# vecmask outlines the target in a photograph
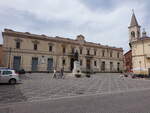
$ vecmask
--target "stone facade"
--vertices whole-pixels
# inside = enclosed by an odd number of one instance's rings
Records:
[[[0,45],[0,67],[3,67],[4,66],[2,61],[3,59],[3,47],[4,46]]]
[[[143,30],[142,35],[141,37],[141,33],[140,26],[139,26],[134,13],[133,13],[130,26],[129,27],[129,43],[132,50],[132,56],[133,72],[135,74],[143,74],[150,75],[150,37],[147,36],[145,30]]]
[[[4,55],[4,65],[7,67],[13,68],[17,70],[22,69],[26,71],[50,71],[54,69],[55,67],[58,72],[62,67],[66,71],[71,72],[73,68],[74,57],[73,56],[76,51],[79,53],[79,59],[82,71],[90,70],[96,72],[119,72],[123,70],[123,50],[122,48],[118,48],[106,46],[99,44],[94,43],[85,41],[85,37],[79,34],[75,40],[67,38],[57,37],[59,36],[53,37],[49,37],[45,35],[37,35],[26,32],[25,33],[21,32],[17,32],[6,28],[2,34],[3,36],[4,45],[3,43]]]

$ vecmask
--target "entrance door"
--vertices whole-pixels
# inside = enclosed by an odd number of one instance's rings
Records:
[[[87,61],[86,66],[89,71],[90,69],[90,60],[88,58]]]
[[[37,57],[33,57],[32,60],[32,71],[37,71],[38,69],[38,58]]]
[[[48,58],[47,61],[47,70],[53,70],[53,59],[52,58]]]
[[[22,56],[14,56],[13,65],[13,69],[17,71],[20,70],[21,57]]]
[[[104,72],[105,70],[105,61],[103,61],[101,65],[101,71]]]
[[[110,62],[110,72],[114,71],[113,70],[113,62]]]
[[[74,60],[75,59],[71,58],[70,63],[70,70],[72,71],[74,67]]]

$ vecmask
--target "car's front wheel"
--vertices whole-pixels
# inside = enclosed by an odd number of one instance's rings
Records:
[[[16,80],[14,79],[10,79],[9,82],[11,84],[16,84]]]

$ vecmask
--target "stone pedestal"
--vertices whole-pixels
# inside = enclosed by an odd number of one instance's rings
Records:
[[[75,76],[77,75],[80,76],[82,75],[80,66],[80,62],[78,61],[74,61],[74,66],[72,74]]]

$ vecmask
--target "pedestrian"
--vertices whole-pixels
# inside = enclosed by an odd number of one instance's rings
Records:
[[[62,67],[60,73],[61,78],[64,78],[64,69]]]
[[[54,69],[53,78],[56,78],[56,69]]]

